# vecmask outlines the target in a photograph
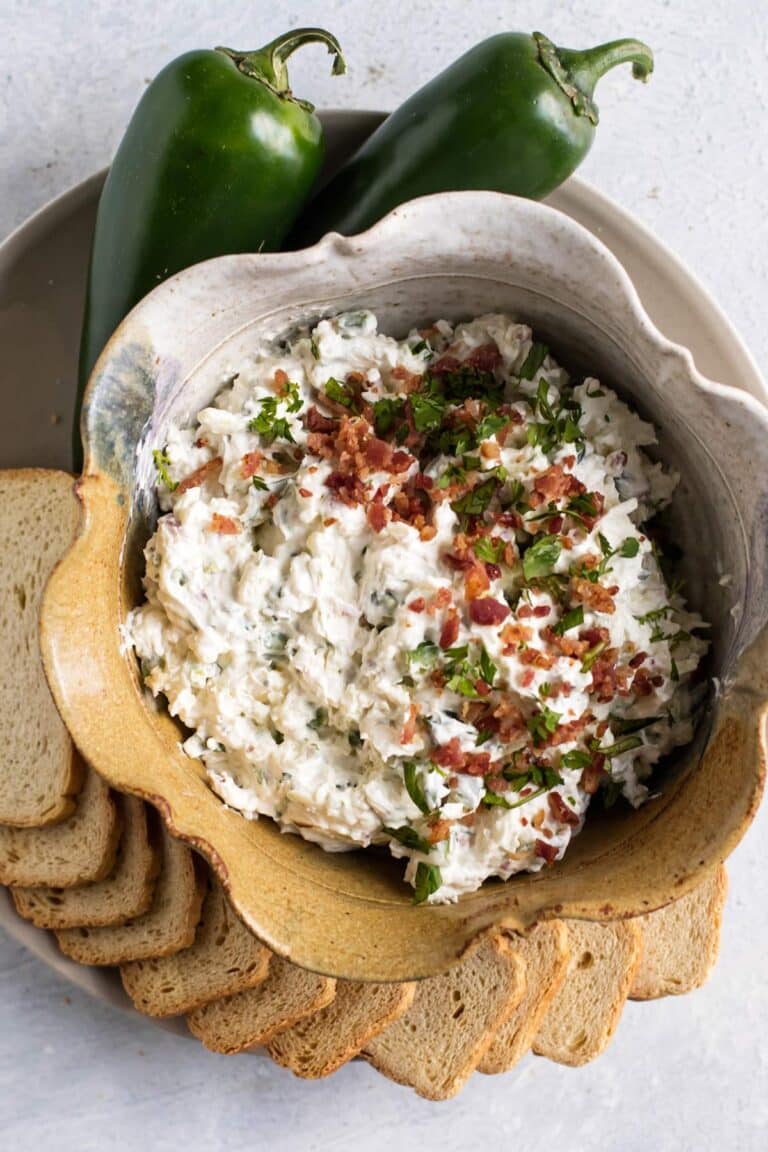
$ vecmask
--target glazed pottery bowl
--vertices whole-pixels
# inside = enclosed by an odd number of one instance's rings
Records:
[[[522,930],[540,919],[559,916],[604,919],[643,913],[681,895],[728,855],[743,834],[759,802],[764,777],[764,711],[768,693],[766,518],[768,514],[768,413],[752,397],[701,378],[686,350],[671,344],[650,324],[622,267],[592,235],[551,207],[490,193],[455,193],[415,201],[398,209],[373,229],[351,240],[332,235],[304,253],[224,257],[189,269],[156,289],[123,323],[104,352],[88,386],[83,422],[87,464],[78,488],[85,512],[81,535],[49,583],[43,610],[42,641],[47,674],[64,719],[86,758],[118,789],[145,797],[160,809],[170,828],[210,860],[246,923],[277,952],[306,967],[354,979],[405,979],[434,973],[452,962],[479,931],[494,923]],[[540,873],[492,883],[450,906],[414,906],[395,863],[376,853],[329,854],[296,836],[285,835],[268,819],[251,822],[224,806],[207,785],[202,765],[181,753],[181,728],[143,691],[134,658],[121,641],[121,624],[141,596],[142,549],[156,518],[152,448],[163,445],[169,425],[190,423],[253,345],[330,314],[362,306],[375,311],[382,331],[397,335],[441,317],[453,320],[504,310],[529,323],[567,367],[599,375],[660,429],[659,456],[682,476],[667,525],[680,549],[688,599],[713,625],[710,664],[713,688],[695,740],[664,773],[657,797],[639,810],[591,817],[562,862]]]

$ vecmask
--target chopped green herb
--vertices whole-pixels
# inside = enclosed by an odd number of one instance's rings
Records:
[[[441,426],[446,407],[445,402],[440,396],[426,393],[413,393],[410,398],[411,409],[415,428],[421,433],[425,433],[435,430]]]
[[[540,746],[546,743],[549,736],[556,731],[561,715],[543,705],[542,708],[527,719],[526,725],[533,739],[534,746]]]
[[[507,417],[501,416],[494,413],[489,413],[478,424],[476,430],[476,438],[478,443],[489,439],[497,432],[504,428],[509,421]]]
[[[533,543],[525,552],[523,556],[523,573],[526,581],[546,575],[551,571],[560,556],[561,548],[561,542],[557,537],[543,536]]]
[[[670,674],[672,681],[678,682],[680,678],[679,670],[674,658],[672,658],[671,663],[671,669]]]
[[[328,722],[328,714],[327,709],[321,707],[316,709],[314,717],[307,725],[312,730],[317,731],[327,726]]]
[[[259,433],[268,444],[279,438],[295,443],[288,420],[286,418],[277,416],[278,397],[266,397],[259,400],[261,411],[258,415],[249,421],[248,426],[249,431]]]
[[[573,443],[583,448],[584,438],[579,426],[582,413],[581,407],[572,397],[569,391],[563,390],[554,405],[548,400],[549,386],[542,377],[535,397],[530,402],[533,413],[541,417],[540,421],[529,424],[527,436],[529,445],[540,447],[545,454],[549,454],[565,443]]]
[[[591,398],[604,397],[606,394],[599,386],[590,392],[590,388],[587,385],[586,391],[586,395]]]
[[[178,486],[178,482],[172,480],[168,471],[171,462],[165,450],[155,449],[152,454],[154,463],[160,480],[170,491],[174,491]]]
[[[629,735],[608,746],[600,746],[594,750],[609,759],[641,746],[643,743],[642,737],[635,735]]]
[[[533,342],[520,371],[520,378],[529,381],[533,380],[541,367],[548,354],[549,350],[547,346],[541,343]]]
[[[404,409],[404,401],[397,397],[385,397],[376,401],[373,406],[375,430],[380,437],[388,433],[402,416]],[[406,424],[406,437],[408,430]]]
[[[506,542],[502,539],[497,537],[481,537],[474,542],[473,547],[476,556],[481,560],[485,562],[498,564],[503,554]]]
[[[492,500],[497,487],[497,481],[496,476],[477,485],[456,501],[452,502],[451,507],[457,514],[467,516],[481,516]]]
[[[320,354],[319,349],[317,343],[313,337],[310,341],[310,348],[312,356],[316,360],[320,360]]]
[[[571,770],[582,770],[588,767],[592,762],[592,757],[584,751],[578,750],[572,750],[562,755],[561,759],[561,763],[564,768]]]
[[[557,636],[562,636],[568,631],[583,624],[584,622],[584,610],[582,605],[580,605],[565,614],[557,624],[553,626],[552,630]]]
[[[606,648],[608,644],[608,640],[601,640],[585,653],[582,659],[581,666],[582,673],[589,672],[600,655]]]
[[[619,555],[624,558],[634,558],[639,553],[640,541],[635,537],[627,537],[624,541],[619,550]]]
[[[268,486],[264,480],[261,477],[253,475],[252,480],[252,486],[256,489],[260,491],[269,491]]]
[[[324,390],[327,396],[333,401],[340,404],[351,411],[357,413],[358,410],[355,396],[351,389],[345,384],[332,377],[327,380]]]
[[[612,808],[621,795],[623,788],[622,782],[614,780],[609,780],[606,785],[603,791],[603,804],[606,809]]]
[[[410,348],[413,355],[417,355],[426,354],[431,356],[432,350],[427,342],[422,339]]]
[[[415,881],[414,902],[419,905],[442,886],[442,877],[439,867],[419,862],[417,867]]]
[[[475,745],[480,746],[492,738],[494,734],[492,730],[487,729],[479,730]]]
[[[610,715],[611,729],[615,736],[622,736],[632,734],[640,731],[662,720],[663,716],[657,716],[635,719],[628,719]]]
[[[440,654],[440,648],[432,641],[424,640],[417,645],[416,648],[406,653],[406,658],[410,664],[416,664],[426,668],[430,668],[434,666]]]
[[[386,834],[410,849],[427,854],[431,851],[432,845],[414,829],[408,826],[402,826],[398,828],[385,827],[381,830]]]
[[[479,662],[480,673],[482,678],[485,683],[492,687],[497,670],[484,646],[481,647]]]
[[[404,783],[409,796],[415,805],[424,813],[428,813],[430,810],[418,772],[418,765],[413,761],[406,761],[403,767]]]

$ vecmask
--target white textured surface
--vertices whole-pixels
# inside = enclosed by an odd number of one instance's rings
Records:
[[[519,0],[514,6],[451,0],[291,3],[273,7],[235,0],[222,7],[198,0],[92,0],[0,0],[0,237],[52,196],[106,163],[145,79],[180,50],[221,42],[253,47],[293,24],[322,24],[339,34],[351,65],[347,78],[330,79],[325,54],[308,51],[292,70],[295,89],[324,106],[391,107],[476,39],[507,27],[542,30],[560,42],[578,46],[624,34],[640,35],[656,48],[657,72],[646,89],[633,85],[627,74],[614,73],[600,88],[601,124],[596,147],[581,172],[650,225],[701,276],[741,329],[765,373],[768,368],[768,330],[763,319],[768,291],[768,243],[764,206],[768,161],[767,15],[763,0],[638,0],[634,2]],[[212,1057],[193,1044],[100,1005],[71,989],[6,937],[0,937],[0,1148],[88,1152],[152,1148],[314,1150],[385,1149],[395,1144],[445,1152],[479,1146],[668,1152],[754,1152],[768,1148],[768,989],[764,960],[768,947],[768,882],[760,849],[768,833],[767,806],[730,862],[731,887],[721,960],[708,986],[689,997],[628,1007],[609,1053],[577,1072],[529,1059],[505,1078],[475,1078],[455,1102],[431,1106],[384,1081],[363,1064],[347,1068],[325,1083],[304,1085],[262,1059]]]

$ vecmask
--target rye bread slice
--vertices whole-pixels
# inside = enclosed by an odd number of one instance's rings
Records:
[[[137,1009],[147,1015],[158,1017],[186,1014],[213,1000],[257,986],[267,977],[271,954],[235,914],[219,881],[211,875],[209,888],[203,903],[201,917],[192,946],[170,956],[136,961],[121,966],[122,983]]]
[[[525,963],[502,935],[485,934],[473,943],[458,963],[446,972],[419,982],[410,1009],[364,1048],[364,1056],[390,1080],[412,1087],[422,1097],[433,1100],[445,1100],[456,1094],[479,1064],[497,1032],[522,1000],[525,990]]]
[[[115,798],[106,783],[95,771],[88,769],[85,774],[85,782],[72,815],[57,823],[38,828],[16,828],[0,825],[0,883],[12,886],[70,888],[103,880],[114,868],[120,833],[120,820]]]
[[[579,1067],[595,1058],[606,1048],[616,1029],[640,959],[643,933],[634,921],[602,923],[568,920],[570,959],[564,981],[549,1007],[533,1040],[533,1052],[555,1062]]]
[[[135,960],[170,955],[190,946],[194,939],[204,894],[205,874],[202,865],[187,846],[173,837],[163,827],[161,847],[161,869],[155,885],[152,902],[146,913],[119,926],[68,929],[55,933],[63,954],[83,964],[100,965],[119,965]]]
[[[643,937],[642,956],[630,989],[630,999],[641,1000],[687,993],[704,983],[717,959],[722,918],[727,892],[727,873],[722,866],[691,892],[658,911],[637,918]]]
[[[266,980],[257,987],[226,998],[215,1000],[187,1016],[187,1022],[191,1032],[210,1050],[224,1054],[233,1054],[268,1044],[277,1034],[289,1028],[305,1017],[322,1009],[332,1002],[336,988],[336,980],[308,972],[273,954]]]
[[[490,1074],[505,1072],[512,1068],[529,1049],[549,1006],[566,976],[569,958],[568,930],[562,921],[540,923],[528,936],[511,936],[511,944],[525,962],[526,986],[525,995],[506,1023],[501,1026],[478,1067],[480,1072]]]
[[[4,656],[0,668],[0,745],[4,749],[0,776],[0,823],[17,827],[36,827],[58,822],[73,814],[76,796],[83,783],[82,761],[74,755],[72,742],[54,704],[43,670],[38,641],[38,620],[41,597],[51,571],[70,546],[77,532],[81,509],[75,494],[73,477],[61,471],[34,469],[0,470],[0,647]]]
[[[416,987],[414,983],[372,983],[337,980],[335,999],[326,1007],[282,1032],[268,1045],[267,1050],[274,1061],[303,1078],[314,1079],[328,1076],[360,1053],[362,1049],[389,1025],[404,1014],[412,1003]]]
[[[146,807],[138,798],[118,794],[115,798],[121,818],[121,832],[114,868],[104,880],[73,888],[45,887],[27,888],[15,887],[11,892],[17,913],[40,928],[58,930],[76,927],[93,927],[121,924],[146,912],[151,904],[155,882],[160,866],[159,836],[150,837]]]

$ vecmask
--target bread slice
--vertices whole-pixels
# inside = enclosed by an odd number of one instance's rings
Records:
[[[268,1046],[268,1053],[275,1062],[289,1069],[302,1078],[315,1079],[329,1075],[360,1053],[364,1046],[407,1011],[413,1001],[416,985],[412,983],[373,983],[338,980],[336,987],[336,996],[329,1005],[279,1034]]]
[[[640,1000],[687,993],[704,983],[717,958],[723,910],[727,893],[727,873],[722,866],[691,892],[658,911],[637,918],[643,937],[642,956],[630,989],[630,998]]]
[[[550,1005],[533,1040],[532,1051],[553,1061],[572,1066],[580,1066],[595,1058],[606,1048],[616,1029],[640,959],[643,933],[634,921],[602,923],[568,920],[570,958],[565,980]]]
[[[0,883],[12,886],[36,887],[44,885],[68,888],[103,880],[114,867],[120,832],[120,821],[115,799],[108,786],[96,772],[89,769],[74,813],[61,822],[40,828],[17,828],[0,825]]]
[[[72,888],[42,887],[12,889],[11,893],[17,912],[38,927],[48,929],[62,929],[74,927],[92,927],[121,924],[146,912],[151,902],[156,878],[160,867],[159,839],[150,840],[145,804],[139,798],[117,795],[116,802],[121,818],[121,832],[114,869],[104,880]]]
[[[267,979],[257,987],[226,998],[216,1000],[187,1015],[187,1022],[191,1032],[211,1051],[226,1054],[233,1054],[268,1044],[277,1034],[291,1027],[303,1018],[324,1008],[331,1003],[335,995],[336,980],[304,970],[275,955],[271,959]]]
[[[61,821],[74,812],[74,799],[83,782],[82,763],[75,757],[72,742],[54,704],[43,670],[38,643],[38,618],[41,596],[51,571],[73,542],[81,516],[72,476],[62,472],[35,468],[0,471],[0,645],[3,657],[0,667],[0,745],[4,751],[0,776],[0,823],[20,827],[35,827]]]
[[[525,994],[525,963],[502,935],[485,934],[473,943],[459,962],[444,973],[419,982],[410,1009],[364,1048],[364,1056],[390,1080],[412,1087],[419,1095],[431,1100],[445,1100],[456,1094],[482,1059],[498,1030],[509,1018]]]
[[[152,902],[146,913],[120,926],[66,929],[55,933],[63,954],[81,963],[95,965],[119,965],[130,961],[170,955],[190,946],[194,939],[204,893],[205,875],[202,864],[197,862],[190,849],[163,829],[161,853],[161,869],[154,890]]]
[[[174,955],[132,962],[121,966],[122,983],[137,1009],[150,1016],[161,1017],[188,1013],[215,999],[255,987],[267,977],[271,953],[236,916],[220,883],[212,875],[193,944]]]
[[[551,921],[540,924],[525,937],[515,935],[511,937],[512,945],[525,962],[526,988],[524,997],[505,1024],[501,1026],[479,1065],[479,1071],[488,1074],[505,1072],[512,1068],[529,1049],[549,1006],[564,980],[570,956],[567,927],[562,921]]]

